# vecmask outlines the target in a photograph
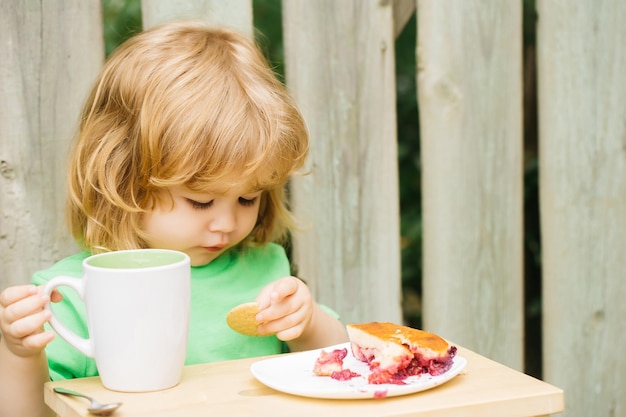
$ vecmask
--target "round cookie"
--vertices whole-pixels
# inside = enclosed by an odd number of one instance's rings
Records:
[[[257,302],[250,302],[248,303],[244,303],[237,306],[230,310],[226,317],[227,324],[235,331],[242,334],[250,336],[262,336],[258,331],[258,324],[256,320],[256,316],[259,312],[259,308]]]

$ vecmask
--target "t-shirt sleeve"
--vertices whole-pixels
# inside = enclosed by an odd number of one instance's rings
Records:
[[[275,257],[279,259],[281,258],[285,259],[288,263],[283,262],[282,267],[285,268],[289,268],[289,274],[294,274],[298,271],[294,271],[294,266],[289,261],[283,247],[279,245],[275,244],[270,244],[269,247],[275,254]],[[336,311],[329,307],[325,305],[319,304],[320,307],[330,315],[335,318],[339,320],[340,316]],[[300,278],[305,284],[306,284],[306,280]],[[286,276],[287,271],[285,271]]]
[[[319,304],[320,308],[326,312],[330,315],[338,320],[340,320],[340,315],[335,311],[329,307],[323,304]]]

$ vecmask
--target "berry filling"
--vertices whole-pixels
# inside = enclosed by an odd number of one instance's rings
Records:
[[[406,378],[423,374],[429,374],[433,376],[437,376],[445,373],[452,367],[457,348],[452,345],[448,350],[445,358],[431,359],[424,358],[416,354],[413,358],[405,357],[398,361],[399,366],[386,368],[384,369],[379,366],[379,362],[375,360],[375,356],[371,355],[365,357],[371,371],[367,381],[371,384],[383,384],[387,383],[392,384],[403,385]]]

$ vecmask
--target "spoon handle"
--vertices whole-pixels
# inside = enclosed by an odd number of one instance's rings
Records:
[[[63,394],[76,396],[85,398],[91,401],[91,397],[89,397],[81,393],[71,390],[64,388],[59,387],[55,387],[53,390],[58,393]]]

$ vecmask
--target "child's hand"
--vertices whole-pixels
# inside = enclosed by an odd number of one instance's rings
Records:
[[[33,285],[24,285],[5,288],[0,294],[0,330],[3,342],[14,355],[22,357],[26,357],[39,354],[54,337],[51,331],[43,332],[43,324],[50,319],[50,313],[43,308],[50,299],[56,303],[62,299],[61,294],[55,290],[50,297],[42,295],[37,287]]]
[[[257,316],[257,321],[261,323],[258,330],[266,335],[275,333],[278,338],[284,341],[292,340],[300,337],[306,329],[312,317],[314,306],[314,302],[308,287],[299,279],[295,277],[285,277],[266,286],[260,293],[256,300],[259,305],[260,311]]]

